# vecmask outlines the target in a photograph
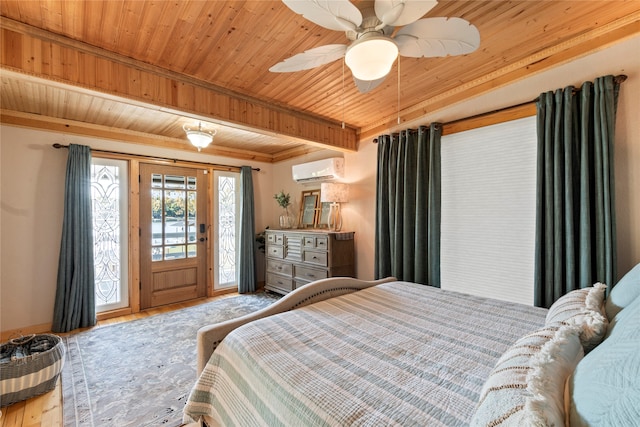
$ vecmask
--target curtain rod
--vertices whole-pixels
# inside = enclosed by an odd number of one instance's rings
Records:
[[[175,163],[181,161],[193,163],[197,163],[212,166],[216,166],[230,168],[240,168],[240,166],[237,166],[221,164],[204,162],[195,162],[183,160],[174,159],[163,157],[155,157],[137,154],[106,150],[96,149],[91,148],[91,152],[97,152],[111,154],[115,154],[136,157],[154,160],[171,161]],[[65,145],[58,143],[54,143],[52,146],[57,149],[64,148],[68,148],[70,145]],[[260,168],[252,168],[253,171],[260,171]]]
[[[449,122],[443,123],[439,123],[437,124],[443,127],[447,126],[461,122],[495,114],[504,111],[516,108],[533,103],[535,100],[533,101],[525,102],[523,103],[506,107],[471,116],[466,117],[461,119],[457,119]],[[375,144],[379,143],[378,142],[378,138],[375,138],[371,141]],[[420,127],[429,127],[429,125],[420,125]],[[391,134],[397,134],[400,132],[394,132]]]
[[[485,116],[497,113],[511,109],[534,103],[538,101],[539,97],[536,97],[534,100],[515,105],[510,106],[495,110],[460,119],[445,123],[441,123],[442,127],[463,121],[474,119]],[[614,77],[615,83],[620,84],[627,80],[628,76],[622,74]],[[374,143],[378,143],[378,138],[374,138],[372,142]],[[579,89],[575,89],[575,91],[579,91]],[[427,124],[422,126],[428,126]]]
[[[626,76],[628,75],[618,75],[613,78],[615,83],[620,84],[626,81],[628,77]],[[574,87],[573,90],[573,95],[577,94],[581,90],[580,87]],[[536,97],[532,102],[535,102],[539,101],[540,97]]]

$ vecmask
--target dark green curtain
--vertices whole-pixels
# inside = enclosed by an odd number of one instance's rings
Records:
[[[440,287],[440,218],[441,202],[440,145],[442,129],[440,124],[435,123],[428,127],[421,127],[416,130],[406,130],[394,135],[383,135],[378,138],[378,146],[376,204],[375,273],[376,279],[391,276],[403,280]]]
[[[96,322],[93,237],[91,182],[91,149],[86,146],[71,144],[67,163],[62,234],[52,332],[67,332],[77,328],[94,326]]]
[[[534,305],[548,307],[561,296],[572,290],[590,286],[597,280],[612,286],[615,278],[616,250],[615,204],[614,195],[614,131],[619,85],[611,75],[584,83],[578,91],[572,86],[541,94],[537,103],[538,158],[537,163],[537,211],[534,284]]]
[[[252,177],[252,168],[248,166],[242,166],[240,173],[240,189],[241,193],[240,214],[239,246],[238,275],[238,292],[243,293],[256,292],[256,286],[255,253],[254,247],[255,243],[255,224],[254,197]]]

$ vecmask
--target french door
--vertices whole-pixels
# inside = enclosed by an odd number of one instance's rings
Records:
[[[191,168],[148,164],[141,163],[140,168],[140,300],[142,309],[198,298],[206,295],[207,268],[207,239],[208,235],[207,214],[207,183],[205,171]]]

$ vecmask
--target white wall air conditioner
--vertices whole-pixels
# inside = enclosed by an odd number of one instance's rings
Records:
[[[295,182],[300,183],[309,183],[339,179],[344,177],[344,158],[328,158],[330,159],[325,159],[292,166],[292,175]]]

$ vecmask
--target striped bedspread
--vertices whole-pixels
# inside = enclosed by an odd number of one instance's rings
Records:
[[[184,422],[193,422],[207,414],[223,426],[348,426],[355,425],[450,426],[467,425],[472,415],[483,384],[500,355],[518,338],[544,324],[546,310],[522,305],[472,296],[404,282],[392,282],[259,320],[243,326],[228,335],[216,350],[192,391],[184,412]]]

